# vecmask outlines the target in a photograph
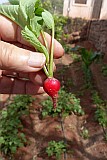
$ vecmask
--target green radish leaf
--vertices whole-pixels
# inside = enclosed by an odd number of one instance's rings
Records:
[[[19,9],[19,5],[0,5],[0,14],[1,14],[7,17],[16,23],[22,28],[24,28],[26,26],[27,22],[27,16],[25,11],[23,7],[21,6]]]
[[[26,26],[24,30],[22,30],[22,34],[23,38],[29,42],[31,43],[29,44],[31,44],[39,51],[45,54],[47,61],[48,63],[49,59],[49,55],[47,50],[44,45],[41,44],[41,43],[33,32]]]
[[[14,21],[18,24],[20,24],[18,17],[18,12],[19,6],[17,5],[0,5],[0,14],[1,14],[7,17],[13,21]]]
[[[40,35],[41,29],[42,31],[42,26],[37,22],[42,20],[42,17],[38,17],[36,16],[30,20],[30,27],[33,32],[36,36],[37,37],[41,36]]]
[[[42,11],[42,16],[45,23],[48,28],[50,29],[54,28],[54,20],[51,14],[51,13],[46,10],[45,9],[43,13]]]
[[[35,5],[33,2],[31,5],[27,6],[26,10],[27,14],[30,19],[34,18],[35,14],[34,12],[35,10],[34,4]]]
[[[36,9],[41,5],[40,0],[36,0],[35,6],[35,10]]]
[[[17,5],[19,5],[19,0],[9,0],[10,4]]]
[[[32,4],[34,4],[35,5],[37,1],[38,0],[20,0],[19,3],[20,6],[24,6],[26,8]]]
[[[36,15],[34,14],[35,8],[35,4],[37,0],[27,0],[29,1],[25,0],[20,0],[19,6],[20,6],[22,14],[23,12],[23,8],[24,10],[24,15],[26,12],[26,15],[30,18],[32,18]]]
[[[19,5],[18,16],[21,23],[23,29],[28,23],[28,18],[25,7],[21,5],[20,7]]]
[[[40,16],[42,16],[42,11],[43,13],[44,9],[40,7],[38,7],[35,11],[35,15]]]
[[[38,0],[28,0],[30,1],[24,0],[20,0],[19,5],[19,17],[21,18],[22,16],[22,20],[24,23],[24,28],[27,24],[28,26],[30,22],[29,23],[29,19],[30,19],[34,18],[35,14],[34,12],[35,10],[35,5],[37,1]]]

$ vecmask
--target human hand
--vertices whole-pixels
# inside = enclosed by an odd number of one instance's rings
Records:
[[[7,94],[40,94],[44,92],[42,85],[46,77],[42,69],[45,63],[45,57],[43,53],[39,53],[35,51],[35,50],[28,42],[24,41],[22,37],[21,36],[21,31],[20,27],[16,25],[16,24],[5,17],[4,18],[1,14],[0,17],[0,65],[0,93]],[[59,58],[63,55],[64,51],[60,43],[55,40],[54,45],[54,58]],[[50,48],[51,42],[51,37],[50,35],[46,33],[46,38],[49,46]],[[40,40],[43,44],[43,41],[42,37],[39,37]]]

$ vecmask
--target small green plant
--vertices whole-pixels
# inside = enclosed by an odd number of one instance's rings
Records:
[[[83,129],[81,132],[81,135],[83,139],[88,139],[89,137],[89,133],[88,129],[84,128]]]
[[[47,100],[46,100],[42,102],[43,109],[42,110],[42,116],[45,117],[49,115],[53,116],[57,116],[61,114],[64,117],[69,116],[67,115],[72,114],[73,111],[76,114],[83,115],[84,113],[84,112],[81,107],[80,104],[80,99],[75,97],[75,95],[70,93],[68,93],[62,88],[59,92],[58,104],[57,105],[56,109],[53,108],[52,103],[49,97]]]
[[[99,124],[104,127],[107,127],[107,102],[102,100],[98,94],[98,92],[94,92],[92,97],[93,99],[94,104],[96,104],[95,119],[98,120]]]
[[[48,143],[48,147],[46,148],[46,152],[50,158],[51,157],[53,156],[57,159],[55,160],[61,160],[61,156],[66,150],[66,144],[62,141],[57,142],[55,141],[51,141]]]
[[[95,113],[95,117],[96,119],[102,127],[106,128],[107,126],[107,106],[103,105],[99,105],[101,106],[97,106],[97,109]]]
[[[107,127],[107,102],[102,100],[98,94],[98,92],[94,92],[92,97],[93,99],[94,104],[96,104],[95,118],[102,127],[104,132],[104,136],[106,140],[107,137],[107,134],[105,130]]]
[[[58,15],[54,15],[55,29],[55,37],[62,45],[64,43],[63,38],[65,35],[64,31],[64,27],[67,22],[67,17],[65,17]]]
[[[91,71],[90,67],[93,62],[98,61],[101,57],[101,53],[99,52],[93,52],[92,50],[88,50],[85,48],[81,48],[80,47],[79,52],[81,56],[83,69],[85,78],[86,86],[87,87],[89,88],[91,85],[92,74]]]
[[[21,147],[25,144],[26,140],[26,138],[23,132],[20,131],[23,129],[23,126],[21,122],[21,116],[26,115],[30,112],[29,111],[28,106],[32,103],[33,99],[31,96],[25,95],[17,95],[19,96],[14,97],[12,102],[2,110],[1,109],[0,116],[0,148],[1,152],[2,152],[6,155],[10,155],[15,153],[17,149],[17,148]]]
[[[98,93],[99,92],[94,91],[92,95],[92,97],[94,104],[99,105],[100,105],[104,102],[103,101],[100,97]]]
[[[71,46],[66,44],[64,45],[63,46],[65,53],[69,54],[70,52],[71,54]]]
[[[65,51],[65,53],[66,53],[70,55],[71,55],[72,58],[74,62],[79,62],[81,59],[80,55],[78,54],[78,50],[79,46],[78,46],[74,48],[71,47],[71,45],[67,45],[67,44],[63,46]]]
[[[103,65],[101,70],[103,75],[103,76],[107,77],[107,65],[105,65],[107,64]]]
[[[75,52],[71,52],[70,54],[74,62],[79,62],[81,59],[80,55],[76,54]]]
[[[44,0],[46,1],[41,0],[43,1],[42,4],[43,8],[47,10],[52,13],[53,11],[52,5],[50,0]]]

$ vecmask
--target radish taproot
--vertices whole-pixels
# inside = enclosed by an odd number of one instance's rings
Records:
[[[53,107],[56,108],[58,95],[58,91],[60,90],[60,84],[59,80],[55,79],[57,78],[52,77],[48,77],[44,82],[43,87],[46,93],[52,98],[53,102]]]

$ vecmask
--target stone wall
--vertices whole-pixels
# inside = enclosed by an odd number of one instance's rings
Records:
[[[91,20],[87,26],[87,36],[88,40],[89,40],[95,45],[96,49],[105,53],[106,51],[107,53],[107,20],[92,20],[92,22]]]

